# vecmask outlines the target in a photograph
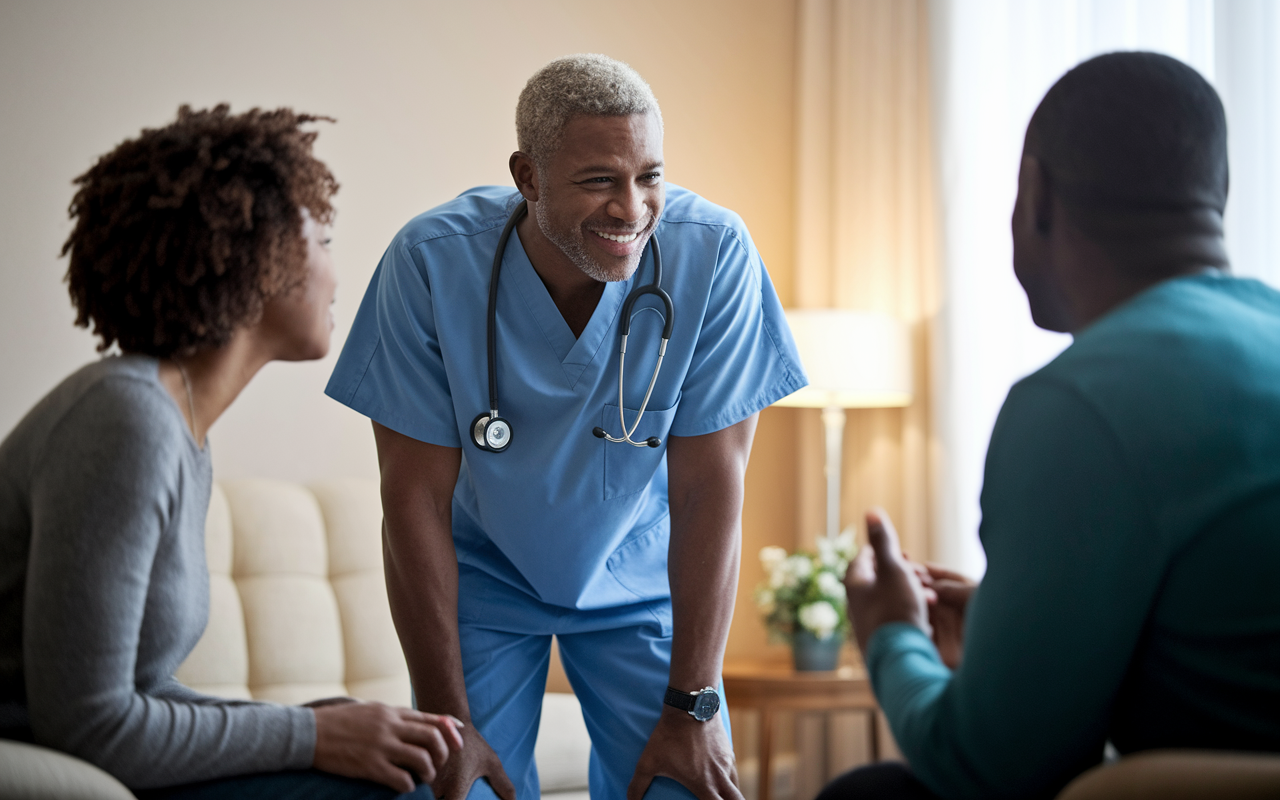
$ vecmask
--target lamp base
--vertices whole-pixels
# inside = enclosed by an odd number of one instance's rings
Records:
[[[825,437],[825,449],[826,463],[825,467],[826,485],[826,536],[832,540],[839,534],[840,524],[841,476],[843,441],[846,413],[843,407],[832,405],[823,409],[822,415]]]

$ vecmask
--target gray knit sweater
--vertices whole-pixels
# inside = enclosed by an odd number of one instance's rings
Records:
[[[222,700],[194,693],[172,677],[203,633],[209,614],[209,587],[204,545],[204,526],[212,483],[210,456],[196,445],[176,404],[158,379],[158,361],[146,356],[105,358],[74,373],[36,405],[0,445],[0,727],[12,729],[27,725],[36,742],[87,759],[134,788],[160,787],[231,775],[310,767],[315,743],[314,716],[310,709]]]

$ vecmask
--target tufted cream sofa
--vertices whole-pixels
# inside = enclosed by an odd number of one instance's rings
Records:
[[[210,575],[210,620],[204,635],[176,676],[192,689],[214,695],[294,704],[328,696],[345,695],[399,705],[409,705],[408,673],[387,607],[381,561],[381,511],[376,484],[353,480],[318,483],[309,487],[282,482],[257,480],[224,482],[215,487],[206,524],[206,546]]]
[[[186,686],[211,695],[294,704],[340,694],[402,706],[411,702],[408,674],[386,601],[381,560],[381,509],[377,483],[360,480],[325,481],[307,486],[276,481],[248,480],[221,482],[214,489],[205,530],[210,578],[210,616],[207,631],[176,675]],[[0,798],[132,798],[130,793],[107,774],[86,763],[43,748],[0,742]],[[578,705],[571,694],[556,693],[546,696],[536,752],[545,796],[559,800],[585,800],[589,742]]]
[[[340,694],[397,704],[409,703],[409,681],[385,598],[381,565],[381,510],[376,482],[355,480],[322,482],[310,486],[259,480],[227,482],[215,487],[205,533],[212,592],[208,630],[177,675],[196,690],[224,696],[294,703]],[[1065,790],[1060,800],[1094,800],[1098,798],[1256,798],[1280,796],[1280,756],[1168,752],[1137,755],[1086,773]],[[45,748],[0,740],[0,800],[133,800],[133,795],[111,776],[85,762]],[[546,799],[586,800],[586,767],[589,743],[578,704],[570,693],[547,694],[535,752]]]

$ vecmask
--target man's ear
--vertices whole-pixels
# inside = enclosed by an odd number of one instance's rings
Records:
[[[509,162],[509,168],[514,181],[517,188],[528,202],[537,202],[539,198],[538,177],[538,171],[532,159],[525,153],[516,150],[511,156]]]
[[[1019,176],[1019,191],[1025,199],[1033,218],[1035,230],[1042,235],[1048,235],[1053,224],[1052,179],[1044,165],[1037,157],[1025,154],[1024,153]]]

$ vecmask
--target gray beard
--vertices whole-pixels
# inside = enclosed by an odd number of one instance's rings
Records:
[[[561,233],[554,228],[547,216],[544,203],[534,203],[535,220],[544,236],[555,245],[586,275],[599,282],[626,280],[634,273],[643,255],[643,249],[633,257],[634,263],[630,264],[624,276],[618,277],[608,271],[591,256],[580,239]]]

